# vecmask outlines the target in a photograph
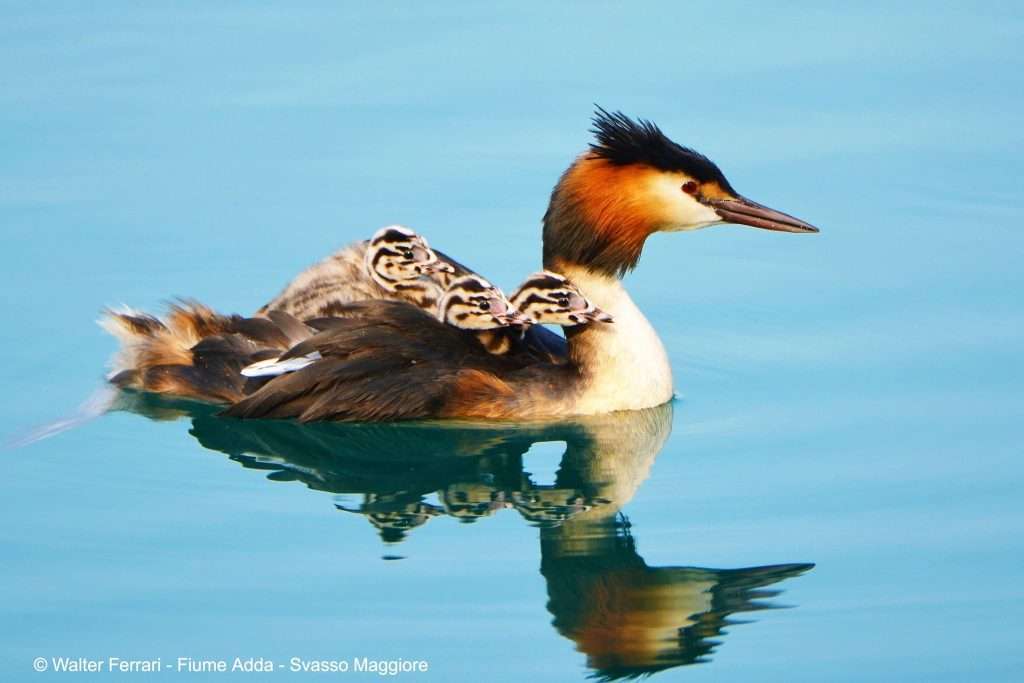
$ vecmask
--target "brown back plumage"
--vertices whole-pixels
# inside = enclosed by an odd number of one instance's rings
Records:
[[[102,324],[124,342],[109,380],[117,386],[230,405],[224,414],[242,418],[296,418],[302,421],[380,421],[451,417],[506,418],[516,416],[519,403],[526,398],[517,383],[544,376],[546,384],[542,391],[554,390],[566,369],[528,356],[505,357],[489,355],[472,333],[446,325],[417,307],[404,302],[368,301],[340,306],[337,316],[300,322],[286,313],[274,312],[268,319],[221,315],[195,302],[176,303],[164,321],[138,312],[108,312]],[[248,378],[241,374],[242,368],[262,360],[299,358],[311,354],[318,358],[302,369],[270,378]]]
[[[366,421],[442,417],[455,406],[477,401],[483,411],[487,399],[511,395],[512,390],[498,376],[518,369],[518,363],[488,354],[471,333],[446,325],[416,307],[402,302],[368,301],[349,305],[339,312],[345,317],[310,322],[324,330],[290,349],[281,359],[300,357],[315,351],[323,358],[302,369],[273,378],[247,398],[230,407],[224,414],[239,417],[293,417],[305,421],[325,420]]]

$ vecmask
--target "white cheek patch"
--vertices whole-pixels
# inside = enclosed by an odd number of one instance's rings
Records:
[[[666,214],[665,218],[667,222],[661,229],[667,231],[684,231],[697,229],[723,222],[716,212],[710,207],[699,202],[692,196],[682,191],[681,186],[683,182],[680,178],[665,174],[655,176],[652,180],[650,189],[656,199],[665,208]]]

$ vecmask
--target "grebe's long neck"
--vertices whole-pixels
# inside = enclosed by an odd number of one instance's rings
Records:
[[[580,382],[575,392],[574,411],[579,414],[647,408],[663,404],[672,398],[672,375],[666,352],[654,329],[627,293],[619,279],[638,263],[647,236],[671,223],[666,205],[657,191],[661,177],[656,168],[640,164],[618,165],[591,153],[585,153],[565,172],[554,189],[543,223],[543,259],[545,268],[568,277],[592,303],[614,317],[612,324],[595,323],[568,330],[571,359],[580,372]]]
[[[619,279],[615,276],[595,273],[582,266],[564,266],[561,273],[570,279],[592,303],[613,316],[614,324],[597,323],[569,329],[568,336],[571,359],[581,373],[580,391],[576,398],[575,413],[590,414],[619,410],[634,410],[660,405],[670,400],[673,393],[672,372],[664,346],[651,324],[632,300]]]

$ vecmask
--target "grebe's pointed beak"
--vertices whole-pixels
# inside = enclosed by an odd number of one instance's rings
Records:
[[[702,201],[714,209],[724,222],[751,226],[770,230],[797,233],[816,233],[820,230],[811,224],[789,215],[754,202],[741,196],[725,199],[715,199],[709,198]]]

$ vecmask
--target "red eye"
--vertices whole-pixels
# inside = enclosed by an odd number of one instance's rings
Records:
[[[693,195],[697,193],[698,188],[698,184],[694,181],[691,180],[684,183],[681,187],[682,191],[688,194]]]

